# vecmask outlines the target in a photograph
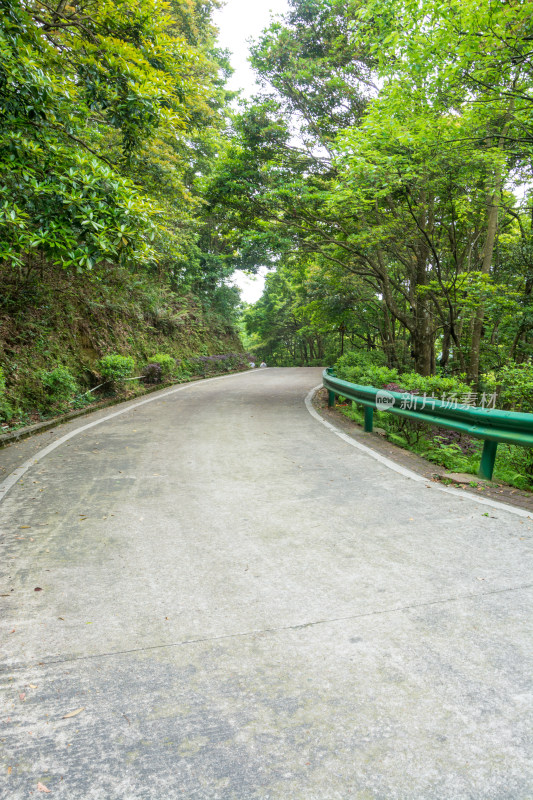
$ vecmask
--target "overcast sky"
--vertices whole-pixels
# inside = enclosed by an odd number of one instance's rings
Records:
[[[231,60],[235,73],[229,83],[230,89],[243,89],[247,96],[252,95],[256,88],[254,74],[247,61],[249,54],[249,39],[257,38],[263,29],[268,26],[273,15],[284,13],[288,10],[287,0],[226,0],[225,6],[214,14],[214,21],[219,30],[219,42],[222,47],[231,51],[232,55]]]
[[[219,37],[220,46],[231,51],[231,64],[235,71],[228,85],[233,90],[242,89],[244,95],[250,97],[257,89],[253,71],[248,63],[249,51],[249,39],[255,39],[269,23],[272,15],[286,12],[288,8],[287,0],[227,0],[225,6],[214,14],[214,20],[220,32]],[[239,271],[233,275],[234,282],[241,290],[241,296],[247,303],[253,303],[261,296],[264,286],[264,272],[263,268],[259,275],[250,277]]]

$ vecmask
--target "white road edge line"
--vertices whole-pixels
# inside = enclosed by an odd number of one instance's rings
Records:
[[[440,485],[430,481],[426,478],[398,464],[372,449],[355,440],[320,415],[312,405],[313,395],[324,386],[320,384],[309,391],[305,399],[305,403],[308,413],[345,442],[371,457],[388,468],[411,480],[425,483],[428,488],[456,496],[466,501],[470,501],[514,514],[529,519],[533,519],[533,515],[525,510],[487,498],[478,497],[459,490]]]
[[[205,379],[184,384],[158,395],[147,398],[105,416],[100,419],[82,426],[60,438],[38,452],[7,476],[0,484],[0,504],[11,489],[31,467],[62,444],[81,433],[102,423],[149,403],[154,402],[189,388],[201,386],[209,382],[232,378],[244,374],[263,371],[265,368],[260,369],[246,370],[242,372]]]

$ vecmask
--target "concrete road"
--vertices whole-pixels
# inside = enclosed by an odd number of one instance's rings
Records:
[[[533,797],[530,702],[531,632],[529,627],[532,521],[412,482],[342,441],[309,415],[303,399],[321,377],[317,369],[270,369],[187,386],[85,430],[92,417],[77,421],[77,434],[34,464],[6,496],[2,505],[2,677],[0,797],[12,800],[43,795],[71,800],[469,800],[527,800]]]

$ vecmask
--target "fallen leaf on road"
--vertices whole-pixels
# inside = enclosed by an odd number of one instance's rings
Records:
[[[37,790],[41,792],[48,793],[49,793],[52,791],[49,789],[44,785],[40,782],[38,782],[37,786]]]
[[[9,765],[7,772],[9,777],[10,774],[11,776],[12,771],[12,767],[10,766]]]
[[[84,708],[86,707],[82,707],[80,708],[68,713],[62,717],[64,719],[71,718],[78,715],[79,714],[86,709]]]
[[[19,699],[24,702],[26,695],[25,693],[20,693],[19,695]]]
[[[32,527],[28,525],[23,525],[18,527],[20,528],[18,529],[29,529]]]
[[[42,588],[40,587],[35,587],[34,590],[35,591],[37,592],[42,591]]]
[[[36,689],[37,687],[37,685],[29,684],[29,688]]]

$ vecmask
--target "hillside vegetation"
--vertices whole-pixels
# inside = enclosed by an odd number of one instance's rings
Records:
[[[117,0],[63,0],[54,3],[14,0],[0,5],[0,414],[5,425],[15,424],[59,405],[54,401],[93,387],[104,378],[99,360],[106,355],[133,357],[137,371],[156,354],[178,358],[243,351],[234,329],[239,295],[224,282],[232,270],[215,242],[203,194],[223,142],[229,97],[223,86],[228,67],[224,54],[217,51],[211,17],[216,0]]]
[[[241,344],[232,323],[211,307],[205,308],[194,294],[178,295],[144,276],[133,279],[131,273],[119,269],[113,277],[108,276],[105,282],[96,283],[79,277],[70,282],[62,271],[49,270],[41,280],[27,287],[21,297],[12,299],[11,313],[0,315],[0,357],[7,386],[0,409],[6,427],[36,420],[94,402],[104,395],[135,391],[138,385],[157,382],[165,378],[177,380],[203,374],[200,357],[212,354],[241,356],[227,365],[233,368],[246,366]],[[170,365],[168,372],[134,383],[109,384],[102,373],[100,361],[106,354],[121,354],[133,357],[134,367],[125,377],[139,377],[148,366],[166,355]],[[59,364],[73,380],[67,393],[50,383]],[[100,391],[85,393],[103,383]]]

